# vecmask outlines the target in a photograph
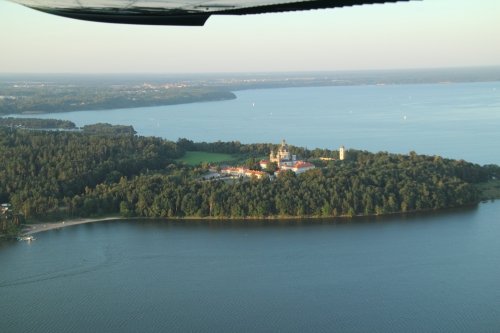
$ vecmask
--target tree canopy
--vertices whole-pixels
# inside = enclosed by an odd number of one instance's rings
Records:
[[[190,166],[174,162],[189,149],[237,154],[267,154],[274,146],[270,144],[243,144],[236,142],[195,143],[184,138],[175,142],[153,137],[135,136],[133,129],[100,124],[90,128],[95,130],[81,132],[33,131],[16,128],[0,128],[0,202],[10,202],[13,208],[28,219],[61,218],[116,214],[139,217],[187,217],[248,218],[306,216],[349,216],[406,212],[447,208],[475,204],[479,199],[479,193],[474,184],[500,176],[499,166],[482,166],[460,160],[451,160],[436,156],[391,154],[386,152],[373,153],[350,150],[345,161],[325,161],[322,167],[297,175],[292,172],[281,173],[277,178],[252,179],[231,181],[215,180],[203,180],[201,176],[206,170],[199,166]],[[291,151],[305,157],[337,156],[338,152],[318,149],[312,151],[292,146]],[[104,133],[94,129],[105,128]]]

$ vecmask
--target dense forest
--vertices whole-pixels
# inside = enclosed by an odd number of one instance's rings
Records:
[[[49,119],[27,118],[0,117],[0,126],[14,127],[18,128],[41,129],[62,129],[67,130],[72,129],[76,129],[76,125],[72,122],[67,120]]]
[[[463,161],[445,159],[438,156],[425,156],[412,153],[406,155],[349,150],[345,161],[316,161],[318,168],[299,175],[287,171],[274,178],[205,181],[201,177],[207,170],[201,166],[193,167],[174,161],[189,150],[238,154],[247,157],[266,155],[275,144],[243,144],[236,142],[195,143],[184,138],[174,142],[158,138],[136,136],[133,128],[119,127],[113,132],[114,126],[99,124],[86,131],[34,131],[18,128],[0,127],[0,203],[10,203],[15,211],[23,215],[28,221],[113,214],[129,217],[190,217],[247,218],[305,216],[351,216],[439,209],[474,204],[480,199],[475,184],[500,177],[500,168],[496,166],[481,166]],[[336,157],[339,152],[319,149],[311,150],[291,146],[291,151],[311,160],[321,156]]]

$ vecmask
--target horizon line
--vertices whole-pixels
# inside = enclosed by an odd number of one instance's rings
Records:
[[[419,67],[397,68],[373,69],[349,69],[327,70],[301,70],[279,71],[218,71],[196,72],[0,72],[0,75],[81,75],[85,76],[102,75],[185,75],[231,75],[242,74],[246,75],[250,74],[254,75],[273,74],[299,74],[322,73],[341,73],[364,72],[371,72],[424,71],[454,70],[489,69],[493,68],[500,69],[500,64],[494,65],[461,66],[439,67]]]

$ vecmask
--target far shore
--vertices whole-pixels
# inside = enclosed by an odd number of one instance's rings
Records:
[[[92,218],[86,218],[67,220],[59,222],[51,223],[38,223],[34,224],[30,223],[25,225],[26,229],[21,233],[24,235],[31,235],[42,232],[71,226],[90,223],[107,221],[116,220],[123,220],[123,217],[115,216],[116,217]]]

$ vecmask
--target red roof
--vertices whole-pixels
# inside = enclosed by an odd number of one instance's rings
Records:
[[[294,165],[294,168],[299,168],[297,169],[302,168],[313,167],[315,166],[311,163],[309,162],[299,162]]]

